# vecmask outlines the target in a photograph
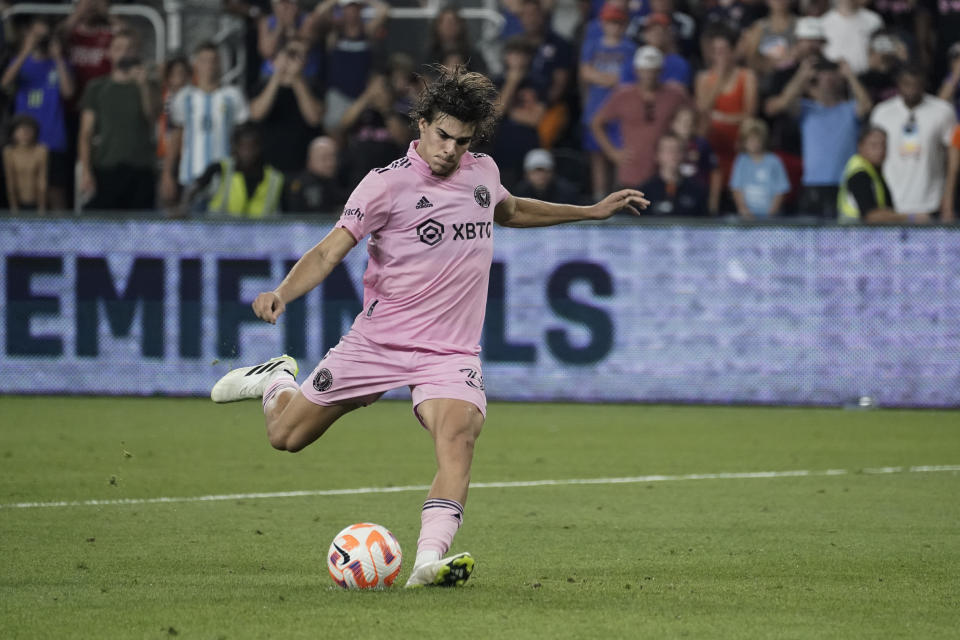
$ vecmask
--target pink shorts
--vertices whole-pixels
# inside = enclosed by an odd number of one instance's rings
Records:
[[[345,404],[358,404],[366,406],[376,401],[385,391],[406,385],[411,389],[414,414],[420,419],[416,409],[420,403],[430,399],[460,399],[473,404],[486,416],[486,399],[479,356],[467,354],[440,354],[426,351],[397,349],[376,344],[351,329],[334,348],[330,349],[300,388],[302,395],[315,404],[326,406]]]

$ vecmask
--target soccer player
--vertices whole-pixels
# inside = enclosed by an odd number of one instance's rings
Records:
[[[257,317],[274,324],[289,303],[316,287],[363,237],[369,235],[369,260],[364,279],[364,306],[350,330],[300,385],[296,382],[297,364],[287,355],[262,364],[233,370],[215,384],[210,395],[216,403],[262,397],[268,439],[276,449],[297,452],[316,440],[342,415],[376,401],[387,390],[405,385],[411,388],[414,414],[433,437],[438,468],[421,515],[422,524],[414,567],[406,587],[462,585],[475,567],[469,552],[443,558],[462,522],[474,445],[485,419],[486,403],[478,343],[482,328],[493,249],[493,222],[510,227],[534,227],[587,219],[606,219],[620,209],[644,208],[649,204],[641,192],[627,189],[612,194],[590,207],[563,205],[512,197],[500,183],[498,167],[492,158],[467,150],[492,131],[496,119],[498,95],[487,77],[457,68],[443,71],[420,94],[411,112],[421,134],[402,158],[369,173],[355,189],[334,229],[296,263],[277,289],[258,295],[252,305]]]

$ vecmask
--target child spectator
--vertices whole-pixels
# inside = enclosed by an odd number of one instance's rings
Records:
[[[583,149],[589,153],[591,172],[591,186],[595,198],[600,199],[608,192],[611,186],[612,166],[589,130],[590,121],[618,84],[623,76],[630,71],[636,46],[624,37],[628,16],[627,12],[612,3],[606,3],[599,15],[603,31],[602,38],[585,42],[581,53],[580,70],[584,102],[581,118]],[[608,123],[607,133],[615,147],[622,145],[617,123]]]
[[[779,214],[786,194],[790,192],[790,185],[783,163],[776,155],[766,150],[768,130],[766,124],[756,118],[743,121],[740,132],[741,153],[736,158],[729,186],[732,192],[738,214],[745,219],[765,218]]]
[[[193,55],[194,82],[181,89],[171,101],[169,142],[170,154],[164,161],[161,185],[161,196],[165,203],[176,203],[182,187],[188,185],[199,176],[210,163],[229,156],[231,134],[234,126],[250,117],[246,99],[237,87],[221,84],[220,59],[217,47],[211,42],[204,42],[197,46]]]
[[[713,152],[707,140],[699,134],[698,113],[693,106],[683,106],[676,113],[670,125],[670,133],[677,137],[682,143],[683,151],[680,167],[680,173],[685,177],[695,179],[707,189],[711,199],[715,196],[719,200],[719,194],[723,187],[721,175],[718,168],[716,156]]]
[[[38,141],[39,128],[37,122],[30,115],[22,114],[12,118],[10,125],[10,134],[11,142],[3,149],[3,158],[8,204],[11,211],[15,213],[34,210],[41,215],[46,213],[48,154],[46,146]]]
[[[680,172],[683,149],[682,142],[674,135],[667,133],[660,138],[656,145],[656,174],[638,187],[652,203],[646,211],[655,216],[702,216],[707,215],[706,189],[694,179],[685,177]]]
[[[21,50],[7,68],[2,77],[2,87],[7,90],[15,89],[15,113],[30,115],[39,127],[38,141],[49,151],[49,205],[53,210],[67,209],[67,188],[73,168],[67,154],[68,146],[64,102],[73,96],[74,82],[65,60],[59,36],[51,36],[50,29],[46,22],[38,18],[31,23],[23,40]]]

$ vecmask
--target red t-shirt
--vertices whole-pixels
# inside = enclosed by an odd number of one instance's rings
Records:
[[[68,36],[69,62],[74,70],[77,87],[76,93],[78,97],[82,96],[85,87],[90,80],[108,74],[111,70],[111,64],[108,53],[113,36],[113,31],[111,25],[86,26],[79,23]]]
[[[614,121],[620,123],[624,149],[632,154],[630,159],[618,168],[618,182],[621,186],[636,187],[651,177],[655,170],[655,147],[658,140],[668,129],[671,121],[678,108],[688,101],[687,93],[682,87],[669,83],[659,87],[652,102],[645,103],[642,90],[636,83],[617,88],[599,110],[596,117],[605,122]]]

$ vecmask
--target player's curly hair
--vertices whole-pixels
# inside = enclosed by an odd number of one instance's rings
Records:
[[[497,105],[499,100],[498,92],[491,80],[482,74],[468,71],[464,66],[458,65],[451,71],[440,65],[431,65],[430,70],[437,75],[433,80],[422,79],[424,86],[410,110],[410,115],[415,124],[421,117],[431,124],[440,114],[449,115],[465,123],[475,123],[474,141],[479,142],[489,138],[495,128],[498,117]]]

